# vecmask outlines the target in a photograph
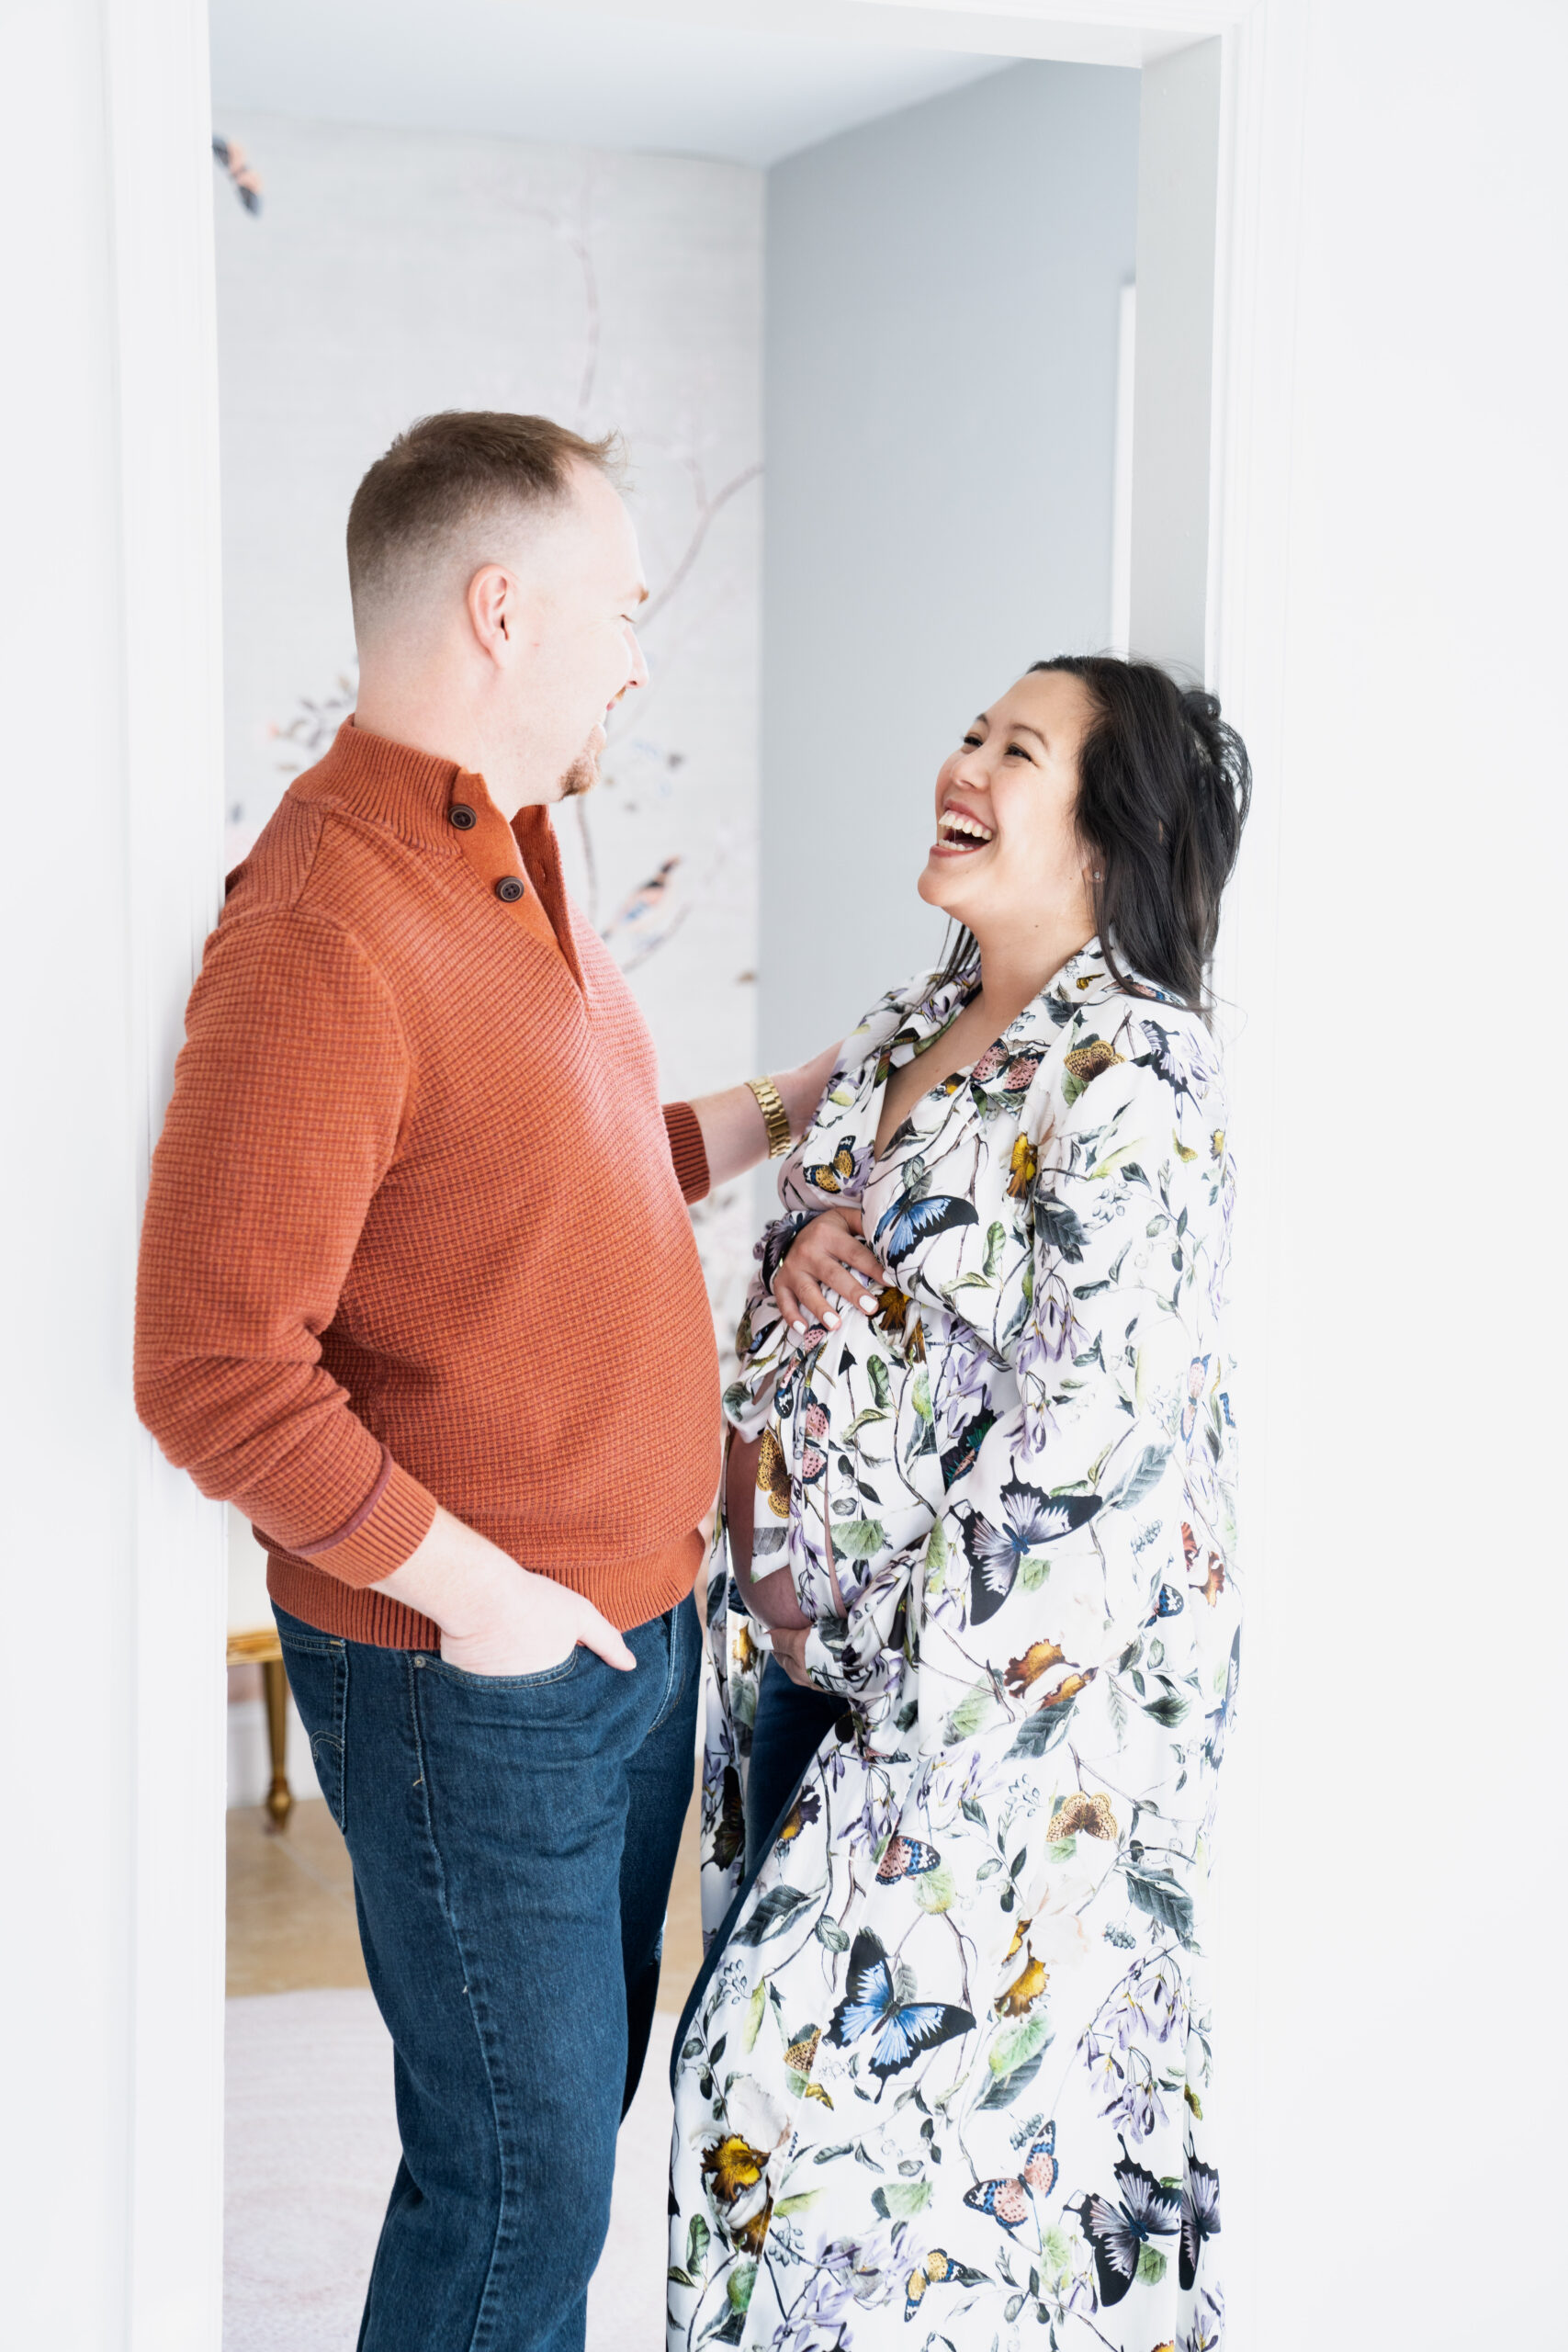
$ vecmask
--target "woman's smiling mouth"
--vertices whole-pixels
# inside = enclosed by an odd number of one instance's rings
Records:
[[[938,837],[932,847],[931,855],[948,856],[971,854],[991,842],[995,831],[968,811],[955,805],[950,805],[942,812],[939,820]]]

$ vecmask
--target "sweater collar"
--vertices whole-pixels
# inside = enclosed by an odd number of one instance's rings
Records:
[[[289,792],[294,798],[333,806],[367,822],[382,825],[412,847],[457,857],[496,833],[512,838],[546,911],[568,967],[580,990],[585,988],[553,824],[547,807],[528,805],[510,823],[493,803],[482,776],[452,762],[360,729],[350,718],[342,724],[323,759],[291,783]],[[510,853],[499,861],[503,871]]]
[[[298,799],[329,802],[368,821],[383,825],[411,843],[458,854],[460,847],[450,824],[449,810],[457,804],[488,808],[490,799],[481,776],[464,771],[457,763],[356,728],[352,718],[343,722],[323,759],[293,782],[288,790]]]

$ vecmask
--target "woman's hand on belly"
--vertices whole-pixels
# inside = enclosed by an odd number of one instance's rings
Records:
[[[773,1296],[781,1313],[798,1334],[813,1324],[835,1329],[842,1319],[827,1293],[870,1314],[879,1304],[879,1293],[889,1278],[863,1237],[861,1214],[857,1206],[847,1204],[818,1214],[802,1229],[782,1262],[773,1283]]]
[[[775,1630],[773,1636],[773,1654],[792,1681],[806,1689],[815,1688],[805,1667],[805,1651],[809,1631],[808,1624],[798,1628],[786,1628]]]
[[[744,1582],[747,1603],[751,1613],[774,1633],[807,1630],[812,1623],[801,1608],[788,1567],[782,1566],[761,1577],[748,1570]]]

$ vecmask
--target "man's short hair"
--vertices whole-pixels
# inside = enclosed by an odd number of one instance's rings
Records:
[[[445,412],[418,420],[396,438],[361,480],[349,513],[346,539],[350,587],[356,626],[388,606],[478,523],[503,510],[541,513],[563,505],[570,494],[572,464],[591,465],[612,480],[620,472],[621,447],[617,434],[592,442],[546,418],[495,412]]]

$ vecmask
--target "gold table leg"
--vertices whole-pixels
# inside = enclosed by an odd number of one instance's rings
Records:
[[[272,1782],[265,1804],[274,1830],[285,1829],[294,1803],[286,1770],[288,1689],[279,1640],[275,1626],[229,1634],[227,1645],[228,1665],[258,1664],[262,1667],[266,1705]]]
[[[287,1776],[288,1682],[283,1660],[279,1657],[264,1660],[263,1668],[266,1702],[271,1768],[271,1783],[265,1803],[275,1831],[285,1830],[294,1802]]]

